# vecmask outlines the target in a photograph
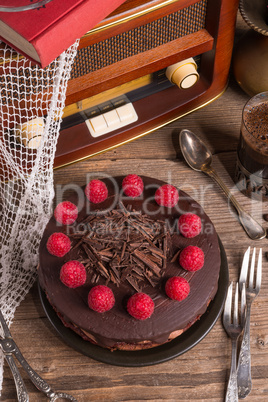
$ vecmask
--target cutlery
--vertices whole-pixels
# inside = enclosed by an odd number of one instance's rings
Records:
[[[239,300],[239,290],[238,283],[236,283],[235,290],[234,303],[232,294],[233,282],[229,285],[225,303],[223,317],[223,325],[232,342],[232,351],[231,366],[228,384],[226,394],[225,402],[234,402],[238,401],[237,373],[237,345],[238,339],[243,329],[245,318],[245,306],[246,302],[245,289],[245,285],[243,286],[241,294],[240,311],[240,315],[238,311]],[[233,305],[233,315],[232,312],[232,303]]]
[[[262,267],[262,248],[259,251],[256,274],[254,282],[255,263],[256,251],[254,247],[251,260],[250,269],[249,271],[250,246],[245,253],[243,260],[239,281],[240,290],[244,285],[246,289],[246,302],[247,306],[246,311],[246,319],[245,326],[239,357],[237,375],[239,398],[245,398],[250,392],[252,387],[251,372],[250,340],[250,322],[251,306],[253,301],[259,293],[261,285]],[[253,286],[255,281],[255,287]]]
[[[266,236],[266,232],[259,223],[254,220],[240,205],[227,187],[222,181],[216,172],[212,167],[212,154],[203,142],[193,133],[187,129],[183,129],[180,133],[180,138],[179,136],[181,150],[184,157],[189,166],[194,170],[201,172],[203,172],[215,180],[236,209],[241,224],[248,235],[251,239],[256,240],[264,238]]]
[[[64,400],[69,400],[73,402],[78,402],[73,396],[62,392],[54,392],[46,381],[39,376],[30,366],[25,359],[19,349],[12,337],[7,324],[0,309],[0,321],[3,329],[4,337],[0,337],[0,345],[3,351],[5,357],[9,365],[13,375],[17,392],[18,402],[29,402],[29,396],[22,378],[16,365],[15,360],[13,356],[14,355],[20,363],[26,372],[37,389],[43,392],[50,400],[52,402],[56,401],[58,399]]]

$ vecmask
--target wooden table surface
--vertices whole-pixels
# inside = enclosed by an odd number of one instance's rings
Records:
[[[152,176],[170,182],[187,192],[200,203],[212,220],[226,252],[228,263],[230,280],[238,280],[243,253],[250,246],[263,247],[263,278],[261,291],[252,308],[251,329],[252,372],[253,388],[248,400],[252,402],[268,401],[268,275],[266,253],[268,239],[256,242],[249,239],[237,220],[234,211],[217,185],[208,177],[189,168],[183,160],[179,145],[178,136],[181,129],[188,128],[200,136],[209,146],[213,154],[213,165],[225,183],[233,192],[246,210],[252,214],[259,222],[268,227],[268,223],[263,220],[263,214],[268,212],[268,202],[262,203],[250,200],[236,190],[233,181],[234,170],[240,126],[242,108],[248,97],[239,87],[231,76],[228,88],[222,96],[207,106],[145,137],[83,162],[55,171],[55,186],[63,186],[71,182],[81,185],[86,184],[86,174],[92,172],[113,175],[125,175],[129,173]],[[70,393],[80,401],[201,401],[206,400],[215,402],[224,400],[231,359],[231,343],[223,328],[221,317],[203,340],[188,352],[163,363],[139,368],[115,366],[99,362],[70,348],[55,331],[44,312],[35,285],[16,311],[11,330],[14,338],[29,363],[56,390],[60,390]],[[1,401],[16,401],[16,393],[12,376],[8,367],[5,365],[3,387]],[[30,401],[46,401],[46,397],[35,389],[25,373],[21,371],[30,395]]]

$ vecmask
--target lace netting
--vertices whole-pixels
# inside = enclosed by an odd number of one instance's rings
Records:
[[[12,322],[16,308],[25,297],[35,280],[38,261],[38,250],[41,237],[51,213],[52,201],[54,195],[53,184],[53,162],[65,100],[66,89],[72,65],[77,49],[78,41],[44,69],[32,64],[26,59],[4,44],[0,42],[0,192],[0,307],[9,327]],[[3,356],[0,363],[0,391],[2,387],[3,373]]]

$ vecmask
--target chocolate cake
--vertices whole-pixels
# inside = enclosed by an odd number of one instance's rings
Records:
[[[143,177],[144,191],[138,198],[126,197],[122,191],[122,177],[102,179],[108,190],[108,196],[104,202],[92,203],[84,195],[83,206],[79,211],[76,221],[70,225],[60,225],[53,216],[46,227],[40,246],[39,282],[49,301],[64,324],[74,330],[84,339],[109,349],[136,350],[158,346],[173,339],[189,328],[206,310],[217,291],[221,260],[217,234],[211,221],[197,202],[180,190],[178,203],[172,208],[160,206],[155,201],[155,191],[165,183],[152,178]],[[72,289],[60,281],[61,267],[70,260],[79,260],[86,267],[86,282],[81,286]],[[96,312],[89,307],[88,300],[89,291],[96,285],[105,285],[112,290],[115,302],[110,310],[102,313]],[[132,317],[127,310],[127,302],[132,295],[140,292],[149,295],[154,303],[154,310],[149,318],[142,320]],[[179,262],[179,255],[188,245],[200,247],[204,254],[204,264],[201,269],[190,271],[183,269]],[[178,220],[181,215],[191,212],[201,217],[202,229],[199,234],[191,238],[184,237],[178,230]],[[186,279],[190,286],[190,294],[181,301],[173,300],[165,293],[165,285],[168,279],[175,276],[180,276]],[[55,232],[67,233],[72,245],[71,250],[61,258],[51,255],[47,249],[48,238]],[[78,205],[81,200],[76,193],[68,198],[73,204]]]

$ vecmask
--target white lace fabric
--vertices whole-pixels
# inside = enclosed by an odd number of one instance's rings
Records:
[[[9,326],[12,322],[16,308],[28,293],[36,278],[36,270],[38,262],[38,248],[45,227],[51,214],[52,202],[54,194],[53,185],[53,163],[65,100],[66,89],[78,43],[77,42],[44,69],[34,65],[4,44],[0,42],[0,308]],[[3,373],[3,356],[1,351],[0,368],[0,390],[2,389]],[[0,334],[3,335],[1,328]]]

